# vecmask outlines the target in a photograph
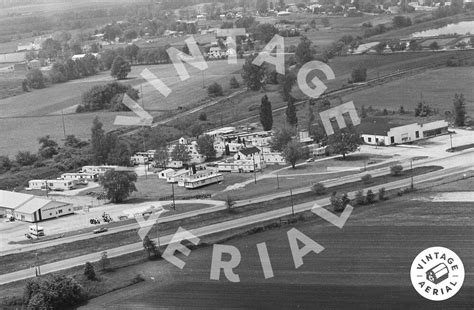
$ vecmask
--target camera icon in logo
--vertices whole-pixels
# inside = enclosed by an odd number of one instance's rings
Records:
[[[441,263],[426,271],[426,279],[435,284],[436,284],[440,283],[448,278],[449,274],[449,272],[448,268],[445,263]]]

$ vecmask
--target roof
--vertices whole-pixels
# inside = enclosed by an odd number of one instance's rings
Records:
[[[256,147],[249,147],[251,148],[246,148],[239,151],[241,153],[246,156],[249,155],[256,154],[254,153],[259,153],[260,151],[261,150]]]
[[[162,173],[167,174],[171,172],[175,172],[175,170],[170,168],[163,170],[158,173]]]
[[[33,195],[20,193],[1,190],[0,191],[0,207],[5,208],[11,209],[15,209],[35,197]]]
[[[46,206],[51,207],[60,207],[66,205],[68,205],[68,203],[60,202],[42,198],[34,197],[34,198],[30,200],[16,209],[15,208],[15,212],[17,212],[31,214]]]

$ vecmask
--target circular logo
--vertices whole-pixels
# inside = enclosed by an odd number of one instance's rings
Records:
[[[416,256],[412,264],[410,273],[412,285],[419,294],[425,298],[434,301],[441,301],[446,300],[454,296],[461,288],[464,281],[465,273],[464,267],[462,262],[458,255],[449,249],[442,247],[432,247],[424,250]]]

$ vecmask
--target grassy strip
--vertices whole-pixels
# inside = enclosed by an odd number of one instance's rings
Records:
[[[172,222],[165,223],[153,226],[149,233],[152,236],[173,234],[176,230],[180,226],[192,229],[252,215],[280,208],[292,203],[297,204],[315,200],[317,196],[310,191],[305,193],[294,195],[293,199],[286,197],[276,199],[262,203],[253,204],[233,209],[230,212],[225,210]],[[90,239],[82,240],[41,249],[38,250],[38,263],[43,264],[50,263],[94,252],[106,251],[108,249],[141,241],[135,228],[131,230],[125,231]],[[0,273],[3,274],[28,268],[34,265],[36,258],[35,251],[29,251],[24,253],[5,255],[0,258],[0,263],[3,267]],[[374,186],[401,179],[409,178],[411,175],[411,170],[405,170],[401,176],[394,177],[390,175],[386,175],[373,178],[371,184],[364,184],[360,181],[333,187],[330,187],[331,191],[345,192],[354,191],[365,188],[369,185]],[[426,166],[413,169],[413,175],[419,175],[443,169],[438,166]],[[317,199],[328,197],[329,194],[317,197]],[[57,253],[63,254],[58,257]]]
[[[473,144],[469,144],[455,147],[448,149],[447,151],[451,152],[455,152],[462,151],[467,149],[474,148],[474,142]]]

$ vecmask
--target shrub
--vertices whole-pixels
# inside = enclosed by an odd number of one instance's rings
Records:
[[[384,201],[386,199],[385,194],[385,188],[383,187],[379,189],[378,193],[378,197],[379,201]]]
[[[321,183],[314,183],[311,188],[314,193],[319,196],[322,195],[326,194],[326,187]]]
[[[84,274],[88,280],[96,280],[96,274],[93,265],[89,262],[87,262],[85,263]]]
[[[240,85],[236,78],[234,77],[236,76],[232,76],[232,78],[230,80],[230,87],[234,89],[237,88],[241,87],[240,86]]]
[[[205,112],[201,112],[199,115],[198,119],[201,121],[206,121],[207,119],[207,114]]]
[[[224,95],[223,94],[223,90],[221,85],[216,82],[215,82],[208,87],[208,92],[209,96],[215,97]]]
[[[394,176],[399,176],[401,173],[403,169],[404,168],[400,165],[395,165],[390,167],[391,175]]]
[[[350,199],[348,198],[348,194],[346,193],[344,193],[341,198],[343,203],[344,208],[350,203]]]
[[[341,198],[337,197],[335,191],[330,198],[331,205],[333,206],[334,213],[335,212],[341,212],[344,210],[344,206],[345,207]]]
[[[363,176],[362,175],[361,179],[364,184],[368,184],[372,183],[372,176],[369,174],[367,174]]]
[[[367,192],[366,197],[367,203],[369,203],[369,204],[374,202],[375,200],[375,195],[371,189],[370,188]]]
[[[364,194],[363,190],[360,190],[356,192],[355,197],[355,204],[358,205],[363,205],[365,203]]]

